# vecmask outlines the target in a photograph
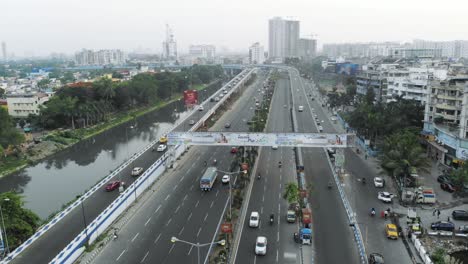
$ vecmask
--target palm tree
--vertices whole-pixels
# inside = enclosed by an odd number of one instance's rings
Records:
[[[114,97],[115,97],[115,90],[111,80],[108,78],[103,78],[93,83],[93,86],[96,90],[100,97],[105,99],[106,103],[107,102]]]

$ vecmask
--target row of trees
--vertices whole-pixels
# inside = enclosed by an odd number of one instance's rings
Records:
[[[34,120],[37,125],[47,128],[69,127],[74,128],[78,126],[83,127],[95,124],[101,121],[106,120],[110,113],[153,104],[159,100],[165,100],[169,99],[176,93],[180,93],[190,87],[190,83],[195,84],[208,83],[223,75],[223,69],[219,66],[200,66],[196,65],[188,69],[176,73],[166,72],[155,74],[150,74],[146,73],[137,75],[129,81],[114,83],[108,78],[101,79],[91,84],[85,84],[71,87],[67,86],[60,88],[45,106],[41,107],[40,115]]]
[[[18,131],[15,127],[15,123],[9,115],[6,109],[0,106],[0,155],[2,155],[6,149],[10,146],[14,146],[18,145],[24,141],[24,136],[18,132]],[[0,157],[0,165],[2,161]]]

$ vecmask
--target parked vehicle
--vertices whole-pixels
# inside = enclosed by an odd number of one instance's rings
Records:
[[[226,128],[230,128],[231,126],[231,124],[229,123],[225,123],[224,127]]]
[[[451,180],[449,175],[441,175],[437,177],[437,181],[440,183],[452,183],[452,180]]]
[[[273,150],[277,150],[278,149],[278,145],[273,145],[272,148]]]
[[[294,241],[295,239],[296,243],[300,243],[304,245],[309,245],[311,244],[312,234],[312,230],[309,228],[301,228],[299,231],[299,233],[294,233]]]
[[[468,225],[463,225],[459,227],[458,231],[464,234],[468,234]]]
[[[442,221],[438,221],[431,224],[431,229],[434,230],[452,231],[452,233],[455,228],[455,226],[452,222]]]
[[[416,203],[423,204],[434,204],[436,201],[436,196],[434,191],[432,188],[424,187],[419,187],[417,191],[416,192]]]
[[[397,228],[395,224],[386,224],[385,232],[387,237],[387,238],[392,239],[398,239],[398,233]]]
[[[203,111],[204,109],[203,105],[201,105],[198,107],[198,111]]]
[[[229,183],[230,179],[230,176],[228,175],[224,175],[222,178],[222,183],[225,184]]]
[[[454,210],[452,213],[452,218],[456,220],[468,220],[468,211],[464,210]]]
[[[455,187],[450,183],[446,183],[448,182],[444,183],[441,183],[440,185],[441,189],[450,193],[452,193],[456,191]]]
[[[191,119],[189,122],[189,125],[194,125],[195,124],[195,120]]]
[[[235,147],[231,147],[231,148],[230,152],[234,154],[238,152],[238,149]]]
[[[210,191],[212,188],[216,180],[217,176],[217,171],[216,167],[208,167],[203,175],[200,180],[200,186],[201,190],[206,191]]]

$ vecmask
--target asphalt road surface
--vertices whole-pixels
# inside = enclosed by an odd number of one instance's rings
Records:
[[[269,147],[264,147],[258,161],[257,174],[261,173],[261,178],[254,180],[252,191],[236,257],[235,263],[301,263],[300,246],[293,241],[293,233],[298,231],[298,223],[287,223],[286,216],[288,205],[287,201],[282,197],[287,183],[296,183],[295,174],[295,163],[293,149],[289,147],[281,147],[276,150]],[[292,132],[292,125],[290,115],[290,93],[288,80],[282,78],[277,81],[277,87],[273,98],[271,111],[266,132]],[[267,254],[264,256],[257,256],[254,251],[257,236],[265,236],[267,239]],[[259,227],[249,227],[249,219],[251,211],[257,211],[260,215],[260,222]],[[270,225],[269,220],[270,213],[275,215],[274,223]],[[280,160],[283,164],[281,168],[277,165]]]
[[[37,240],[26,250],[10,263],[47,263],[51,260],[73,239],[84,229],[84,224],[82,208],[79,206],[73,210],[63,219]],[[87,223],[91,222],[109,205],[116,199],[119,194],[117,190],[111,192],[97,191],[83,202],[84,214]],[[133,166],[147,168],[157,160],[161,156],[163,152],[153,152],[150,149],[135,161],[121,172],[112,179],[124,181],[128,187],[136,178],[130,175]],[[176,132],[185,129],[186,131],[190,126],[188,123],[190,119],[198,120],[204,113],[194,113],[192,117],[187,119],[176,128]],[[207,112],[216,102],[209,102],[203,106]],[[133,133],[130,128],[129,133]]]
[[[316,255],[315,263],[359,263],[360,261],[352,230],[349,225],[345,210],[338,192],[336,188],[329,190],[327,186],[329,181],[334,181],[333,176],[326,157],[327,154],[323,148],[302,148],[302,153],[305,170],[306,181],[311,190],[309,200],[312,210],[313,225],[312,231]],[[293,95],[295,98],[296,107],[295,108],[299,132],[318,133],[317,128],[314,122],[313,115],[308,103],[308,95],[304,93],[301,80],[296,70],[290,70]],[[304,106],[304,112],[296,112],[299,105]]]
[[[229,186],[220,184],[220,174],[212,192],[202,192],[199,188],[199,180],[205,170],[204,161],[218,160],[218,170],[228,170],[233,158],[229,147],[206,147],[194,146],[180,161],[176,169],[172,170],[159,181],[154,188],[154,193],[146,200],[140,202],[138,209],[119,232],[118,239],[108,244],[94,260],[94,263],[197,263],[197,248],[180,242],[171,243],[171,236],[193,243],[208,243],[212,241],[225,205],[228,200]],[[212,130],[217,131],[248,131],[246,120],[250,119],[254,113],[254,107],[255,101],[250,99],[258,94],[257,87],[262,86],[265,76],[260,75],[255,83],[245,90],[243,95],[217,123]],[[205,259],[209,247],[200,248],[200,261]],[[231,128],[225,130],[224,125],[227,121],[231,123]]]
[[[378,192],[383,190],[375,188],[373,184],[373,178],[381,175],[375,175],[370,169],[368,164],[364,161],[362,156],[358,156],[354,150],[350,149],[345,149],[345,169],[351,178],[345,182],[352,183],[344,188],[350,188],[348,199],[350,204],[357,215],[356,217],[361,230],[367,253],[378,252],[384,256],[386,263],[412,263],[412,262],[401,239],[396,240],[390,240],[385,237],[385,224],[391,222],[388,220],[384,220],[378,217],[370,217],[370,208],[374,208],[379,212],[388,208],[392,208],[392,205],[385,204],[377,199]],[[330,121],[330,117],[322,108],[318,99],[309,102],[320,120],[325,120],[322,124],[325,133],[337,133]],[[305,80],[302,80],[307,93],[314,93],[318,94],[318,91],[312,89],[312,85]],[[367,183],[364,185],[356,179],[365,177]]]

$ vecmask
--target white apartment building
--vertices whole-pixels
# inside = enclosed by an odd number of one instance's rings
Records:
[[[293,20],[285,20],[279,17],[275,17],[269,20],[269,58],[272,60],[282,60],[288,57],[298,57],[298,47],[299,41],[300,25],[299,21]]]
[[[264,50],[263,45],[262,47],[258,41],[251,46],[249,48],[249,64],[263,64],[265,60],[264,54]]]
[[[81,66],[90,65],[106,65],[111,64],[118,65],[125,64],[127,57],[123,51],[119,50],[102,50],[96,51],[83,49],[83,50],[75,54],[75,60],[76,64]]]
[[[468,76],[450,76],[444,80],[434,80],[430,82],[430,91],[427,96],[427,103],[425,107],[424,124],[423,134],[427,135],[428,149],[428,154],[433,158],[447,165],[452,165],[457,164],[459,160],[468,160]]]
[[[451,58],[462,58],[460,57],[468,58],[468,41],[464,40],[446,41],[429,41],[417,39],[413,41],[413,48],[418,49],[436,49],[441,50],[441,56]]]
[[[42,105],[50,99],[49,95],[42,93],[36,93],[34,94],[7,94],[7,101],[8,111],[9,115],[15,118],[24,118],[31,114],[35,115],[39,115],[39,106]]]
[[[216,49],[214,45],[190,45],[189,50],[189,55],[196,58],[209,59],[214,59],[216,51]]]

